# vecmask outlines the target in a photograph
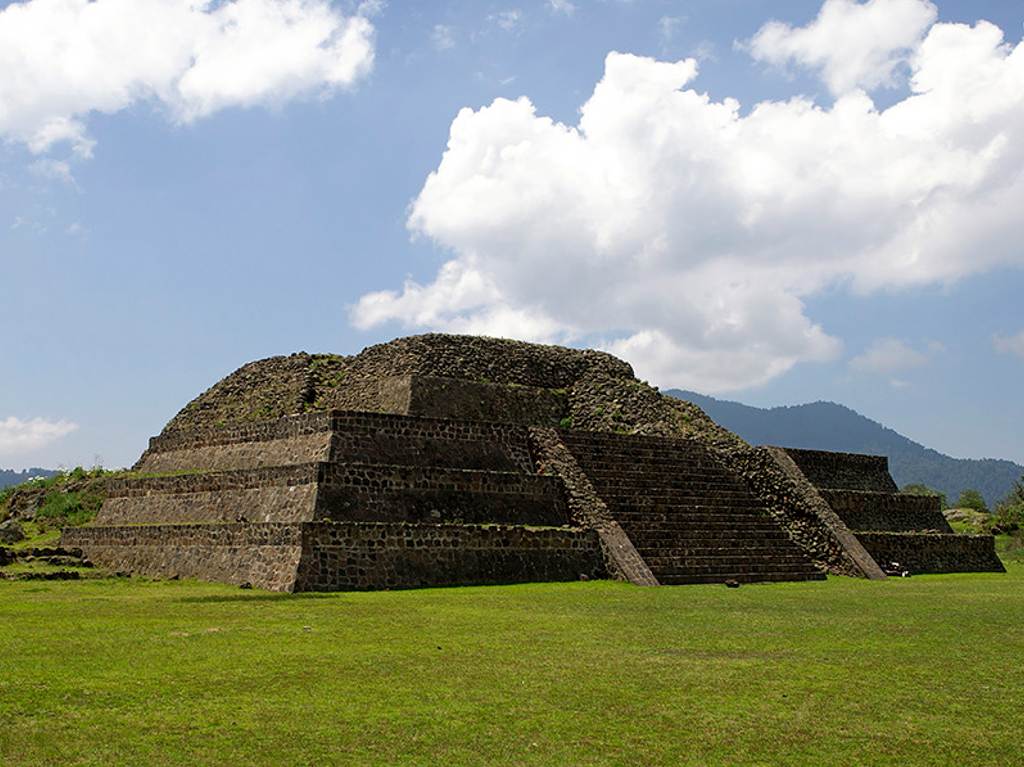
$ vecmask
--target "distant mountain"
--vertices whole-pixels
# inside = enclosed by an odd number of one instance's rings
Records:
[[[921,483],[945,493],[952,504],[966,487],[979,490],[991,508],[1008,494],[1014,482],[1024,475],[1024,467],[1011,461],[994,459],[956,459],[923,446],[845,406],[829,402],[815,402],[809,404],[762,409],[686,391],[668,390],[667,394],[690,401],[702,408],[713,420],[753,444],[767,444],[800,448],[887,455],[891,473],[900,487],[914,483]]]
[[[57,473],[56,471],[33,467],[22,471],[16,471],[8,469],[0,469],[0,488],[24,482],[33,477],[50,477]]]

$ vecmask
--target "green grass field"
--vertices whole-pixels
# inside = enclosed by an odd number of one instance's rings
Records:
[[[220,764],[627,765],[1021,765],[1024,718],[1024,564],[1011,562],[1009,574],[930,576],[875,582],[838,578],[803,584],[645,588],[605,582],[290,596],[191,582],[97,579],[74,582],[0,582],[0,765]]]

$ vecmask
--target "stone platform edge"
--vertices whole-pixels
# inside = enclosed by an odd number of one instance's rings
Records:
[[[275,591],[322,591],[495,584],[537,581],[566,581],[607,576],[597,532],[570,527],[528,527],[512,525],[474,525],[386,522],[271,522],[267,523],[148,525],[67,528],[62,532],[61,545],[82,549],[93,562],[107,570],[161,578],[177,577],[242,584]]]
[[[1006,572],[1005,568],[995,551],[995,538],[990,535],[976,535],[910,532],[858,532],[857,537],[878,563],[897,562],[912,573],[929,574],[967,572]]]

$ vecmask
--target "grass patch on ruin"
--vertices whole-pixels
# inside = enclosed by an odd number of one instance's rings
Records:
[[[0,763],[5,765],[218,764],[396,764],[891,765],[1008,764],[1017,758],[1024,721],[1024,678],[1019,669],[1024,638],[1024,563],[1010,562],[1008,574],[924,576],[879,582],[845,579],[769,586],[644,588],[604,582],[289,596],[201,583],[110,579],[75,582],[0,582]]]

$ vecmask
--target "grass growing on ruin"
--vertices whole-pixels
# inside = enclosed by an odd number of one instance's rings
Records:
[[[1010,563],[1010,574],[927,576],[876,583],[835,577],[827,582],[743,587],[704,586],[646,589],[605,582],[290,596],[198,583],[108,579],[76,582],[0,582],[0,764],[389,764],[892,765],[1011,764],[1018,758],[1024,714],[1020,650],[1024,645],[1024,563]]]

